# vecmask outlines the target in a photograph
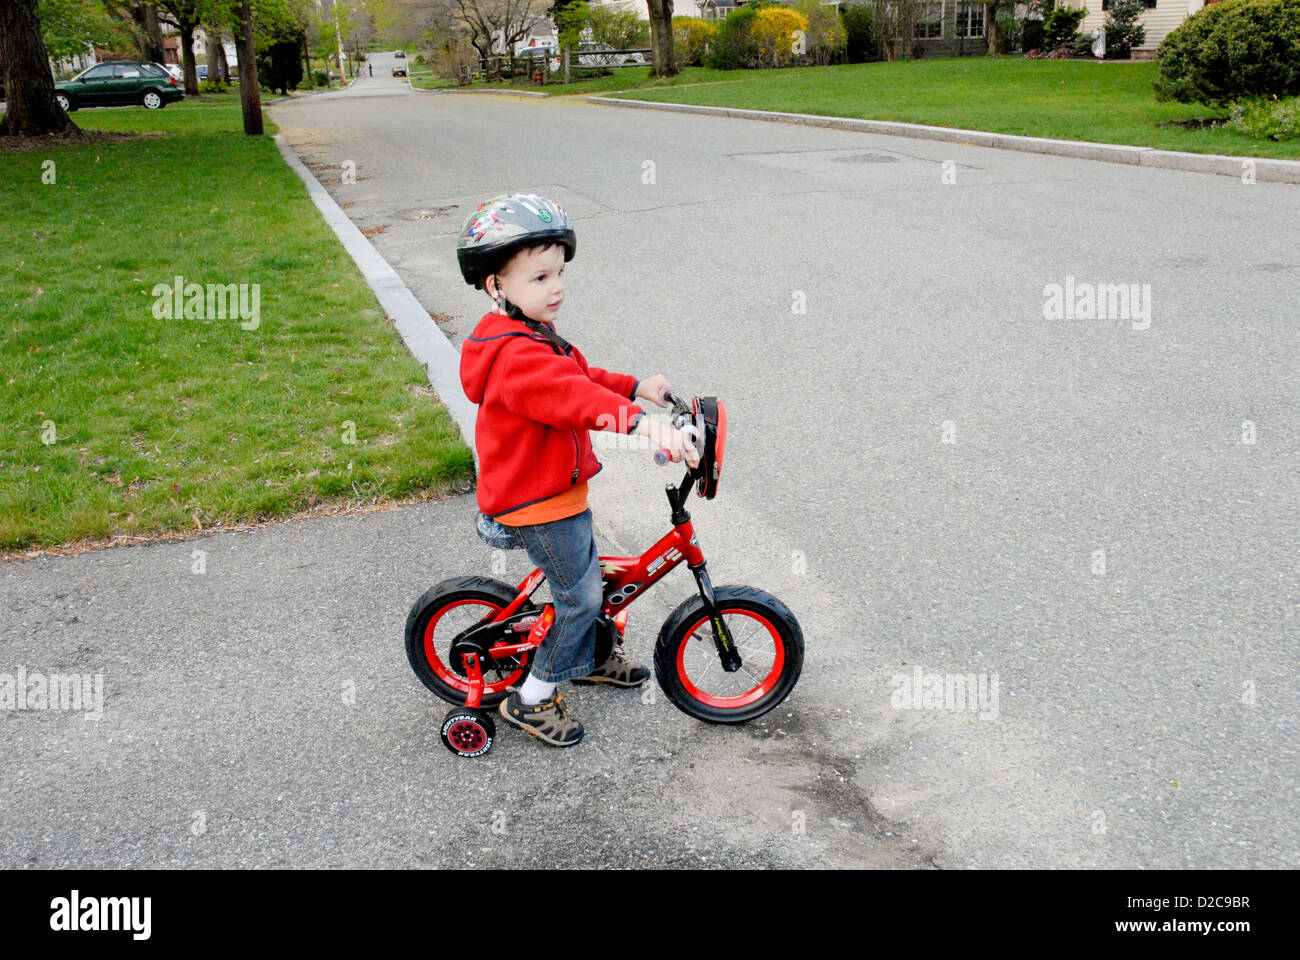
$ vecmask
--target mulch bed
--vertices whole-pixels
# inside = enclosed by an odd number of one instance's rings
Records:
[[[34,136],[0,136],[0,152],[19,152],[73,146],[80,146],[112,143],[152,137],[165,136],[160,132],[136,133],[102,131],[79,129],[75,132]]]

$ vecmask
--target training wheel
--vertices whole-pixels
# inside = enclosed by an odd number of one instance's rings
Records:
[[[472,707],[459,707],[453,709],[444,717],[441,728],[441,738],[445,746],[460,757],[471,758],[482,756],[491,748],[495,734],[495,725],[490,715],[483,711]]]

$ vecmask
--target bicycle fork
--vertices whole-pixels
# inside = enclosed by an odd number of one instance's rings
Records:
[[[671,520],[684,546],[684,551],[692,558],[699,557],[699,564],[687,563],[695,578],[699,592],[707,613],[714,642],[722,668],[729,673],[735,672],[741,668],[742,661],[729,629],[723,621],[715,600],[715,596],[702,554],[697,545],[689,514],[684,505],[691,489],[690,481],[691,475],[689,471],[680,488],[672,483],[667,484],[665,490],[672,512]]]
[[[690,566],[691,570],[694,575],[711,624],[713,638],[722,668],[728,673],[738,671],[742,665],[742,661],[729,629],[723,621],[717,607],[712,586],[703,561],[698,567]]]

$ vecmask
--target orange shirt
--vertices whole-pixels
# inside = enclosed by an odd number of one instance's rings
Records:
[[[498,515],[494,519],[503,524],[510,526],[521,526],[545,523],[577,515],[588,509],[587,495],[589,486],[585,481],[561,493],[506,514]]]

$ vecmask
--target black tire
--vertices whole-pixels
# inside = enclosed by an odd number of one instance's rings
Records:
[[[66,94],[60,92],[56,92],[55,98],[60,107],[67,113],[75,111],[77,106],[74,100]]]
[[[162,95],[156,91],[148,90],[141,97],[141,103],[146,109],[155,110],[160,109],[166,106],[166,102]]]
[[[702,598],[697,594],[680,604],[663,624],[656,644],[654,658],[656,679],[669,700],[686,714],[711,723],[741,723],[765,714],[786,699],[797,682],[803,666],[804,640],[799,623],[786,605],[766,592],[745,586],[729,585],[714,588],[716,604],[742,656],[742,670],[728,675],[721,668]],[[706,676],[712,681],[709,687],[700,686]],[[751,672],[756,664],[762,675],[757,677]]]
[[[443,581],[430,588],[412,605],[405,627],[405,643],[408,659],[414,671],[427,688],[448,703],[465,704],[468,686],[462,681],[461,667],[449,664],[449,653],[453,637],[490,612],[502,609],[513,600],[517,592],[515,588],[494,579],[482,577],[460,577]],[[509,695],[505,688],[509,683],[520,683],[526,674],[526,666],[522,666],[517,675],[494,667],[490,671],[485,668],[484,680],[498,690],[485,692],[482,701],[483,706],[494,706]],[[471,616],[450,618],[448,613],[458,605],[470,606],[479,605]],[[531,601],[526,601],[520,611],[535,611],[539,609]],[[439,633],[439,622],[449,618],[441,628],[445,632]],[[526,664],[526,661],[512,660],[512,664]],[[435,636],[428,637],[431,624]]]
[[[495,735],[495,724],[490,715],[482,710],[466,707],[453,708],[444,718],[440,730],[442,742],[449,750],[458,756],[465,758],[475,758],[483,755],[489,751],[493,743]]]

